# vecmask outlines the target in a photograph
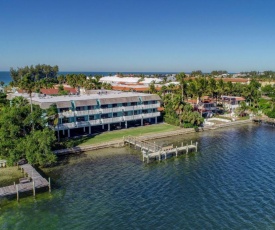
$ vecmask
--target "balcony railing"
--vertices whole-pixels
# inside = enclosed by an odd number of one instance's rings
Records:
[[[100,125],[101,124],[101,120],[99,119],[95,120],[91,120],[88,122],[92,125]]]
[[[155,103],[157,104],[153,104],[143,105],[143,109],[147,109],[156,108],[160,107],[160,103]]]
[[[74,112],[72,111],[68,111],[64,112],[58,113],[59,117],[63,117],[61,116],[66,117],[74,117]]]
[[[142,119],[142,114],[137,114],[139,115],[133,115],[133,119]]]
[[[112,122],[112,118],[104,118],[106,119],[101,119],[102,124],[107,124]]]
[[[123,107],[116,107],[112,108],[112,111],[115,112],[122,112]]]
[[[78,116],[84,116],[89,114],[89,110],[84,110],[82,111],[75,111],[75,115]]]
[[[119,122],[123,121],[123,117],[114,117],[113,119],[112,117],[112,122]]]
[[[132,106],[126,106],[121,108],[123,108],[123,111],[133,111],[134,109],[134,107]]]
[[[132,109],[137,110],[141,110],[142,109],[144,105],[137,105],[132,107],[134,108]]]
[[[130,116],[123,116],[123,120],[126,121],[133,120],[133,116],[132,115]]]
[[[122,112],[125,111],[133,111],[145,109],[158,108],[160,105],[160,103],[155,103],[157,104],[141,105],[132,106],[116,107],[112,108],[96,109],[91,110],[73,111],[68,111],[59,113],[59,117],[65,116],[63,117],[65,117],[84,116],[97,114],[104,113]]]
[[[103,113],[111,113],[113,111],[112,108],[103,108],[105,109],[101,109],[99,110]]]
[[[156,113],[151,113],[143,114],[143,118],[150,118],[160,116],[160,112],[154,112]]]

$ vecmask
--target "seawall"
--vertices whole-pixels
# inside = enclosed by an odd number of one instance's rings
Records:
[[[252,120],[240,120],[242,121],[237,121],[220,124],[219,124],[212,126],[200,128],[197,131],[193,128],[184,128],[180,130],[160,133],[147,135],[139,136],[139,139],[142,140],[146,141],[164,138],[167,137],[176,136],[190,133],[201,132],[209,130],[212,130],[244,124],[247,124],[252,122]],[[57,155],[64,155],[74,153],[78,153],[101,149],[111,147],[123,147],[124,145],[124,140],[122,139],[120,140],[116,140],[103,143],[99,144],[95,144],[83,146],[79,146],[71,148],[53,151]]]

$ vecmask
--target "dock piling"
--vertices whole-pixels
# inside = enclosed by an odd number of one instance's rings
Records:
[[[35,181],[33,179],[33,195],[35,198]]]
[[[49,191],[51,194],[51,180],[49,176]]]
[[[16,190],[17,196],[17,200],[19,203],[19,192],[18,185],[16,185]]]

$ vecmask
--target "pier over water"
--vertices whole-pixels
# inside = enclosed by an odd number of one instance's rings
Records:
[[[19,201],[19,194],[24,192],[33,191],[33,196],[35,196],[35,193],[36,189],[45,187],[49,187],[49,192],[51,192],[51,186],[50,179],[50,177],[48,182],[45,178],[44,178],[29,164],[25,164],[20,166],[19,166],[24,176],[24,177],[19,179],[19,184],[14,183],[13,185],[2,187],[0,189],[0,198],[15,195],[17,195],[17,201]]]
[[[155,143],[151,143],[147,141],[141,139],[137,137],[129,136],[126,137],[124,137],[124,142],[129,144],[133,146],[136,150],[138,147],[141,151],[143,156],[143,161],[144,163],[146,158],[147,159],[147,163],[149,163],[151,158],[157,160],[161,161],[163,159],[167,159],[167,156],[171,156],[175,155],[176,157],[181,153],[185,152],[186,154],[190,151],[195,150],[197,153],[197,150],[198,142],[194,143],[188,144],[184,145],[181,142],[181,146],[177,147],[179,146],[174,147],[173,145],[163,147]]]

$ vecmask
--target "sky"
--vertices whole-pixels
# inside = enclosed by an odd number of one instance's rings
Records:
[[[0,0],[0,71],[31,65],[41,64],[58,65],[61,71],[143,72],[188,72],[196,70],[207,72],[214,70],[225,70],[229,72],[275,70],[275,0],[146,0],[44,0]]]

